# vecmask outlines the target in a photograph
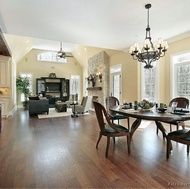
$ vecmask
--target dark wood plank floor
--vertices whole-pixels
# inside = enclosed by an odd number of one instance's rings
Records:
[[[147,127],[138,129],[134,134],[131,146],[131,153],[129,156],[127,152],[126,137],[116,139],[116,144],[111,143],[108,159],[105,156],[105,151],[106,139],[102,138],[100,142],[98,151],[95,147],[99,132],[96,118],[93,111],[88,115],[83,115],[78,118],[65,117],[59,118],[38,119],[37,116],[29,117],[28,112],[20,109],[16,112],[14,116],[2,121],[3,127],[0,136],[0,188],[190,188],[190,158],[186,153],[186,148],[184,145],[173,143],[173,151],[169,160],[166,160],[166,142],[162,140],[162,134],[156,135],[156,128],[154,123],[147,123]],[[123,124],[127,125],[127,121],[124,121]],[[134,121],[131,118],[130,122]]]

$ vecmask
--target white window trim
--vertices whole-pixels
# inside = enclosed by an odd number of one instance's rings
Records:
[[[159,102],[159,95],[158,93],[159,89],[158,91],[159,87],[159,63],[160,63],[158,59],[155,63],[156,65],[156,82],[155,80],[156,86],[155,93],[156,97],[155,95],[155,100],[153,101],[158,102]],[[144,81],[143,83],[144,79],[144,71],[145,67],[144,69],[144,64],[141,64],[141,98],[142,98],[141,100],[145,99],[144,88]]]
[[[81,76],[79,75],[71,75],[70,80],[70,94],[73,94],[72,89],[72,77],[79,77],[79,86],[78,99],[80,99],[81,95],[80,93],[81,89],[81,83],[80,85],[81,81]]]
[[[189,54],[190,53],[189,49],[188,51],[184,51],[174,54],[170,55],[170,99],[172,99],[176,97],[177,96],[176,91],[175,85],[176,81],[174,71],[175,73],[175,64],[181,64],[179,63],[174,63],[174,58],[178,56],[182,56],[186,54]],[[181,62],[182,64],[186,62]]]
[[[67,63],[67,58],[57,58],[57,52],[42,52],[44,53],[39,53],[37,56],[37,61],[44,62],[48,62],[52,63],[50,62],[61,63]]]
[[[118,65],[111,66],[110,69],[110,93],[109,91],[108,95],[111,95],[112,89],[112,74],[118,73],[117,74],[119,73],[120,75],[120,97],[119,101],[122,102],[123,102],[122,95],[122,64],[116,64]],[[111,69],[112,70],[113,68],[113,70],[117,69],[118,67],[120,70],[120,71],[112,73]]]

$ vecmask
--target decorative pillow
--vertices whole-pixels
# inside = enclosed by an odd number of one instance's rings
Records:
[[[39,97],[37,96],[29,96],[29,100],[39,100]]]

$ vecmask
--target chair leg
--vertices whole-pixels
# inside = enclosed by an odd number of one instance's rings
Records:
[[[115,137],[113,137],[113,141],[115,145]]]
[[[172,125],[170,123],[170,132],[172,132]]]
[[[189,147],[190,145],[187,145],[187,154],[189,154]]]
[[[99,136],[96,146],[96,149],[98,149],[98,145],[102,137],[102,135],[100,131]]]
[[[128,130],[130,130],[130,122],[129,118],[127,119],[128,125]]]
[[[157,130],[156,133],[158,136],[158,131],[159,131],[157,126]]]
[[[166,154],[166,158],[169,159],[169,156],[171,152],[172,147],[171,142],[171,141],[167,136],[167,145]]]
[[[130,154],[130,136],[127,136],[127,144],[128,150],[128,154]]]
[[[179,125],[177,123],[177,130],[179,130]]]
[[[111,137],[107,136],[107,140],[106,153],[106,159],[108,157],[108,153],[110,141],[110,138]]]
[[[182,121],[180,121],[179,123],[178,121],[177,130],[179,130],[179,126],[181,126],[183,130],[184,128],[185,130],[185,123]]]

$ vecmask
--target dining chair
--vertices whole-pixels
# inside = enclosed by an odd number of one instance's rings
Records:
[[[175,102],[177,102],[177,107],[180,108],[184,108],[188,109],[189,107],[189,100],[187,98],[183,97],[179,97],[172,99],[169,103],[169,107],[172,107],[172,103]],[[173,122],[163,122],[166,123],[170,124],[170,133],[172,130],[172,125],[175,125],[176,126],[176,130],[179,130],[179,126],[180,126],[184,129],[185,129],[185,125],[183,121],[177,121]],[[158,127],[157,129],[157,135],[158,133]]]
[[[128,116],[123,115],[116,113],[113,112],[108,109],[111,107],[120,105],[119,101],[116,97],[112,96],[110,96],[106,98],[106,107],[110,120],[111,118],[112,123],[114,123],[114,120],[118,120],[118,124],[119,124],[119,120],[123,119],[127,119],[128,127],[129,130],[130,128],[130,121]]]
[[[167,138],[166,136],[167,140],[167,146],[166,153],[166,157],[168,160],[172,149],[172,145],[171,141],[175,141],[180,143],[188,145],[187,146],[187,154],[189,154],[190,138],[190,130],[186,129],[181,129],[183,130],[179,130],[168,133]]]
[[[127,138],[128,153],[130,154],[130,134],[129,130],[121,125],[117,124],[111,122],[109,118],[106,110],[103,105],[98,102],[94,101],[93,102],[94,106],[96,115],[98,121],[99,129],[100,129],[99,136],[98,140],[96,144],[96,149],[98,149],[98,145],[103,135],[107,137],[106,154],[105,152],[106,159],[108,157],[108,153],[110,142],[110,137],[112,137],[115,144],[115,137],[117,137],[126,136]]]

